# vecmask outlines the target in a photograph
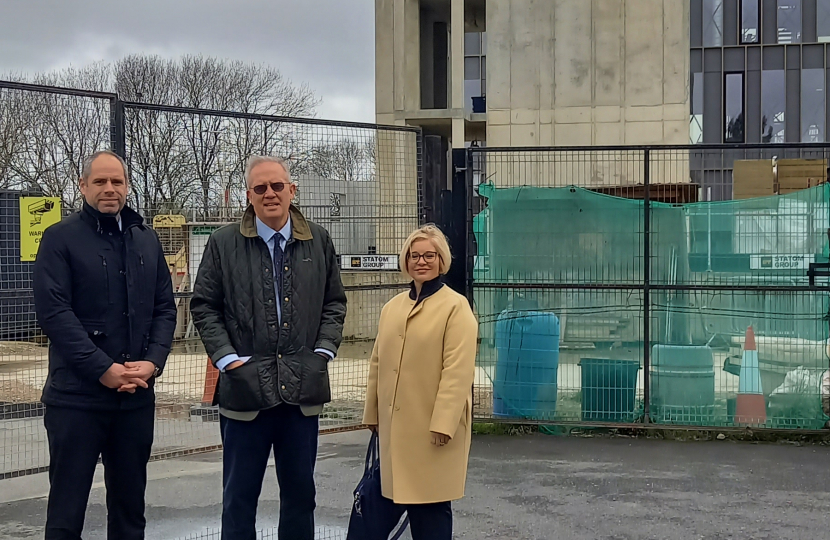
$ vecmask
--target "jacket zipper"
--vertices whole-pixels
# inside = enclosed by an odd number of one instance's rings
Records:
[[[139,287],[143,287],[145,282],[145,269],[143,257],[143,254],[139,254],[140,264],[140,269],[139,276],[137,276],[137,281],[136,285]],[[144,295],[139,295],[139,303],[144,304]]]
[[[107,299],[108,303],[111,303],[109,278],[106,257],[103,255],[101,255],[104,272],[104,276],[106,285]]]

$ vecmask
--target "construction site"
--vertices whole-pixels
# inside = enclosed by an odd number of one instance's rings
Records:
[[[180,471],[206,481],[214,479],[221,442],[213,399],[218,375],[202,345],[189,313],[189,300],[208,237],[220,227],[237,222],[246,206],[238,142],[242,125],[255,124],[260,153],[298,156],[292,178],[299,186],[295,205],[332,235],[348,300],[343,345],[328,367],[333,398],[320,416],[323,488],[342,491],[322,505],[329,523],[319,538],[342,538],[343,516],[333,509],[348,504],[349,492],[335,477],[356,472],[365,443],[362,418],[369,359],[382,306],[410,285],[398,268],[398,251],[408,233],[420,224],[435,222],[447,233],[454,261],[445,282],[469,299],[480,324],[473,413],[476,426],[502,425],[520,433],[529,426],[549,434],[581,430],[657,429],[716,430],[720,433],[771,432],[801,435],[826,433],[830,416],[830,362],[827,319],[830,312],[830,195],[827,148],[809,144],[777,145],[503,148],[446,149],[418,128],[283,118],[122,102],[114,95],[3,82],[0,99],[27,92],[55,104],[81,102],[107,141],[132,164],[133,203],[161,240],[172,279],[178,314],[173,349],[156,387],[156,429],[153,457],[161,485]],[[23,512],[22,502],[38,498],[49,459],[40,395],[48,377],[48,342],[36,323],[31,282],[37,239],[44,229],[76,210],[77,198],[22,185],[0,192],[1,256],[0,323],[0,480],[10,487],[8,503]],[[509,442],[478,436],[473,493],[466,520],[470,537],[483,538],[474,503],[484,500],[498,462],[546,457],[521,473],[530,475],[559,452],[547,438],[536,436]],[[142,162],[140,125],[169,127],[173,155],[204,172],[175,180],[190,185],[186,201],[153,200],[152,193],[169,188],[168,173]],[[555,504],[504,480],[522,513]],[[163,521],[158,538],[210,539],[219,536]],[[336,149],[350,148],[350,160],[320,163]],[[573,459],[577,443],[568,442],[561,459]],[[490,524],[510,522],[511,517],[493,514]],[[201,132],[198,153],[187,136]],[[506,527],[491,538],[513,538]],[[211,506],[217,502],[192,499],[188,504]],[[201,151],[213,153],[212,165],[205,163]],[[572,481],[590,483],[590,471]]]

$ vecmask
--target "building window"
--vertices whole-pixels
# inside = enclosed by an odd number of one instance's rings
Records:
[[[759,0],[742,0],[741,5],[741,43],[746,44],[759,43]]]
[[[477,100],[485,95],[486,71],[486,33],[480,32],[470,32],[465,34],[464,86],[465,90],[465,110],[468,112],[485,112],[482,110],[474,110],[474,99]]]
[[[690,144],[699,144],[703,142],[703,73],[693,73],[691,79],[691,93],[690,130]]]
[[[470,32],[465,34],[465,56],[477,56],[481,55],[481,33],[475,32]]]
[[[480,80],[481,76],[481,72],[480,67],[481,63],[479,55],[472,57],[465,57],[465,80]]]
[[[795,43],[800,43],[802,38],[802,11],[801,0],[778,0],[777,11],[778,43],[786,44]]]
[[[719,47],[723,45],[723,0],[703,0],[703,45],[706,47]]]
[[[725,77],[724,99],[725,109],[725,123],[724,142],[729,143],[742,143],[745,141],[744,124],[744,77],[743,73],[727,73]]]
[[[825,142],[825,108],[826,104],[825,91],[825,73],[823,69],[802,69],[801,86],[801,142]]]
[[[785,70],[764,70],[762,74],[761,104],[762,110],[762,143],[783,143],[785,131],[786,85]]]
[[[819,42],[830,42],[830,0],[817,0],[817,17],[816,21],[817,29],[817,38]]]

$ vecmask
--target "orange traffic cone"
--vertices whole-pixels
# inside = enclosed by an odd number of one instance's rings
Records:
[[[766,421],[766,402],[763,394],[757,349],[753,330],[751,326],[747,328],[740,374],[739,389],[736,402],[735,422],[739,424],[752,425],[763,425]]]
[[[213,366],[212,361],[208,357],[202,402],[203,405],[212,405],[219,376],[219,371]]]

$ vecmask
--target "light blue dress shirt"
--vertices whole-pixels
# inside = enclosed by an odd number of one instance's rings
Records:
[[[264,223],[257,216],[255,219],[256,226],[258,234],[267,245],[272,262],[273,260],[276,234],[278,232],[282,235],[280,239],[280,248],[284,251],[286,245],[292,234],[291,220],[290,216],[280,231],[276,231]],[[246,362],[251,358],[250,356],[240,357],[234,352],[223,357],[216,362],[216,368],[223,372],[229,364],[236,361]],[[278,319],[281,323],[281,303],[279,300],[282,297],[280,289],[280,284],[275,281],[274,285],[276,297],[278,301],[276,303]],[[331,359],[335,357],[334,353],[326,349],[316,349],[315,352],[324,354]],[[276,271],[272,274],[276,275]]]

